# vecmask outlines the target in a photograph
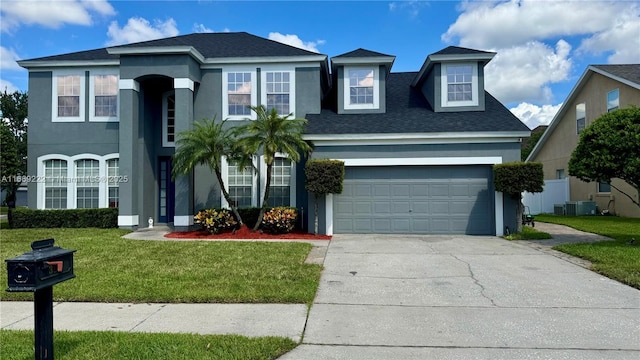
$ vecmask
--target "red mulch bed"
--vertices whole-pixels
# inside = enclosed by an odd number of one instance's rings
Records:
[[[233,232],[227,232],[220,234],[211,234],[203,230],[183,232],[172,232],[165,235],[165,238],[178,239],[236,239],[240,240],[251,239],[261,239],[284,240],[330,240],[332,236],[322,235],[316,235],[308,233],[296,232],[285,234],[273,235],[257,231],[252,231],[244,225],[242,228]]]

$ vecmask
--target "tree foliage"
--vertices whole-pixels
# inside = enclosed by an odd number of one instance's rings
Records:
[[[532,132],[532,133],[525,147],[522,149],[521,154],[521,160],[524,162],[529,155],[544,133],[544,131],[539,131],[537,132]]]
[[[187,174],[197,165],[204,165],[209,167],[214,173],[225,199],[230,206],[239,223],[242,224],[242,219],[237,209],[226,188],[222,177],[221,166],[223,156],[236,161],[242,167],[251,162],[250,159],[239,151],[236,145],[236,139],[232,130],[225,127],[226,120],[221,122],[216,122],[215,119],[204,119],[199,122],[195,122],[193,128],[179,133],[176,143],[176,150],[173,159],[173,177]]]
[[[332,193],[342,193],[344,176],[344,162],[339,160],[315,159],[307,162],[305,166],[305,186],[306,190],[314,194],[316,200],[314,204],[314,233],[318,234],[318,207],[317,196]]]
[[[522,192],[538,193],[543,191],[544,181],[543,167],[541,163],[526,162],[512,162],[508,163],[494,165],[494,182],[495,190],[506,194],[517,201],[516,211],[517,227],[517,232],[522,232],[522,206],[521,202]]]
[[[258,106],[251,106],[251,110],[255,112],[257,116],[256,120],[251,120],[245,125],[235,128],[235,134],[239,137],[238,144],[245,154],[258,154],[261,149],[266,165],[266,177],[264,195],[261,211],[253,230],[257,230],[268,206],[272,169],[277,153],[286,154],[291,161],[299,162],[302,154],[306,155],[312,151],[312,147],[304,141],[302,136],[306,119],[291,119],[292,114],[280,116],[275,109],[268,110],[262,105]]]
[[[4,201],[11,205],[15,205],[15,196],[21,182],[15,180],[27,173],[27,133],[28,97],[26,92],[18,92],[8,93],[6,90],[0,94],[0,110],[2,121],[0,128],[0,177],[2,181],[0,186],[6,191],[6,197]]]
[[[568,169],[570,175],[575,176],[584,181],[594,181],[610,183],[611,179],[618,178],[625,181],[640,194],[640,108],[634,106],[629,108],[619,109],[601,116],[597,119],[581,133],[579,141],[571,156]],[[612,187],[631,199],[633,203],[640,207],[640,203],[629,194],[625,193],[612,184]]]

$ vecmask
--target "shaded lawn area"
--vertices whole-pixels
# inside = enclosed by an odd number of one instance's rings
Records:
[[[530,226],[522,226],[522,232],[518,233],[513,233],[503,237],[508,240],[543,240],[552,238],[550,234],[545,232],[540,231]]]
[[[592,261],[592,270],[611,278],[640,289],[640,219],[609,216],[583,216],[573,217],[542,214],[536,216],[536,221],[566,225],[582,231],[603,235],[614,239],[616,241],[609,241],[586,244],[567,244],[553,247],[557,250]],[[635,239],[635,244],[629,244],[630,239]]]
[[[272,337],[250,338],[234,335],[161,334],[145,333],[101,332],[76,332],[56,331],[54,335],[54,354],[56,358],[72,360],[110,360],[115,359],[128,360],[187,359],[194,360],[205,359],[228,360],[262,360],[275,359],[281,355],[293,349],[297,344],[288,338]],[[0,359],[7,360],[18,360],[33,359],[33,331],[13,331],[1,330],[0,335]]]
[[[117,229],[11,229],[0,231],[0,257],[4,259],[14,257],[30,250],[30,243],[36,239],[55,238],[55,245],[68,249],[76,249],[74,260],[76,278],[54,286],[54,301],[195,303],[312,303],[317,289],[322,265],[303,263],[312,246],[306,243],[177,241],[152,241],[132,240],[121,238],[128,231]],[[0,291],[0,300],[32,300],[33,293],[9,293]],[[0,282],[7,284],[6,265],[0,269]]]

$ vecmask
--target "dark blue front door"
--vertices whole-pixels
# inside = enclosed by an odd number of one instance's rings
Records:
[[[159,157],[158,175],[159,183],[158,189],[159,189],[158,197],[159,195],[158,220],[159,223],[169,223],[174,221],[175,201],[175,185],[171,178],[172,166],[171,157]]]

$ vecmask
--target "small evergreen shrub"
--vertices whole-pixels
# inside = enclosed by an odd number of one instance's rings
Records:
[[[230,210],[224,209],[206,209],[198,212],[194,217],[194,223],[199,225],[210,233],[214,234],[218,234],[225,231],[229,231],[235,229],[238,223],[234,218]]]
[[[13,228],[113,228],[118,228],[118,208],[82,209],[41,210],[24,208],[17,208],[13,210],[12,225]]]
[[[263,231],[264,231],[270,234],[283,234],[292,232],[295,228],[297,217],[297,211],[295,208],[287,207],[275,207],[265,213],[261,224]]]
[[[239,208],[237,209],[245,225],[250,228],[253,228],[256,223],[257,223],[259,214],[260,212],[260,208],[258,207],[242,207],[244,208]]]

